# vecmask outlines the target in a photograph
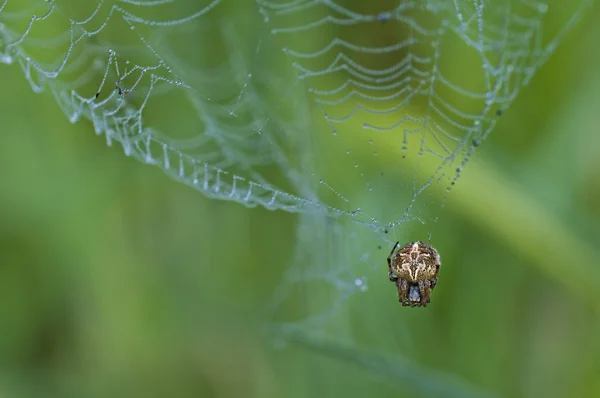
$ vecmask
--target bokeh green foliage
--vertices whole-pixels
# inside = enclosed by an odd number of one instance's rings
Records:
[[[228,397],[383,396],[464,396],[475,387],[500,396],[521,397],[600,396],[600,329],[598,325],[600,233],[600,139],[597,127],[600,98],[600,55],[594,50],[600,37],[599,8],[597,3],[501,118],[492,136],[478,151],[450,195],[438,222],[413,233],[432,232],[443,258],[443,271],[431,305],[426,310],[401,308],[385,275],[386,248],[382,249],[381,280],[371,281],[368,294],[355,294],[336,315],[337,327],[353,337],[352,341],[296,335],[283,351],[272,351],[262,332],[264,305],[282,282],[294,248],[298,216],[208,199],[150,167],[123,156],[120,148],[108,148],[87,123],[69,124],[49,94],[34,95],[17,65],[2,66],[0,109],[3,142],[0,151],[0,396],[62,397],[203,396]],[[304,294],[311,296],[310,284]]]

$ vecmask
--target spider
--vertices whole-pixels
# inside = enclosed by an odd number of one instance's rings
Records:
[[[396,242],[387,259],[389,270],[389,280],[395,283],[398,290],[398,298],[400,303],[404,306],[417,307],[421,306],[426,307],[430,300],[430,294],[437,284],[439,269],[441,264],[439,255],[436,249],[422,241],[408,242],[403,246],[394,254],[395,249],[399,246],[399,242]]]

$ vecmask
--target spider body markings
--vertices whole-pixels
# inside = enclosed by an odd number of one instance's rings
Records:
[[[396,242],[387,259],[389,270],[388,276],[390,281],[394,282],[398,290],[398,298],[400,303],[404,306],[418,307],[421,306],[426,307],[430,300],[431,292],[437,284],[439,270],[441,263],[439,254],[435,248],[421,241],[410,242],[401,247],[395,252],[396,248],[400,245]]]

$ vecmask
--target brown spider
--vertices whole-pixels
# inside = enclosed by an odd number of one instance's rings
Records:
[[[389,270],[389,280],[395,283],[398,290],[398,294],[399,302],[404,306],[418,307],[421,306],[425,307],[430,301],[430,294],[437,284],[439,269],[441,264],[439,255],[436,249],[429,245],[420,241],[410,242],[399,248],[394,256],[395,249],[399,246],[399,242],[396,242],[387,259]]]

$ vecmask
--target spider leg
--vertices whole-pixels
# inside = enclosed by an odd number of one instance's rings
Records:
[[[399,302],[403,305],[401,306],[406,306],[410,305],[409,302],[409,287],[408,282],[404,279],[399,279],[396,281],[396,285],[398,289],[398,294]]]
[[[387,258],[388,265],[391,272],[391,262],[392,256],[395,250],[399,244],[399,240],[394,246],[391,251],[388,257]]]
[[[431,285],[430,289],[433,290],[437,284],[438,278],[437,276],[435,277],[430,280],[431,284]]]
[[[388,267],[389,271],[388,273],[388,277],[390,281],[397,281],[398,279],[394,274],[392,271],[392,261],[391,263],[392,256],[395,250],[399,243],[400,242],[396,242],[389,255],[387,258]]]
[[[421,299],[421,304],[424,308],[430,301],[431,286],[431,282],[430,280],[426,280],[424,281],[420,281],[418,282]]]

